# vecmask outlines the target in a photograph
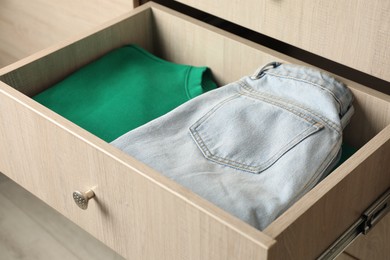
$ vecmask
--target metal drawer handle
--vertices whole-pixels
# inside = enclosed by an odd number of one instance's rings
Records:
[[[75,191],[73,193],[73,198],[75,202],[81,209],[86,210],[88,206],[88,201],[95,196],[94,192],[91,190],[89,190],[85,192]]]

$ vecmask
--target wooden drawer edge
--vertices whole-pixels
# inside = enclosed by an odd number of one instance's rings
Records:
[[[389,159],[390,155],[390,126],[388,126],[362,148],[353,156],[290,208],[267,228],[263,231],[278,241],[272,254],[278,259],[292,258],[290,259],[313,258],[318,256],[356,221],[360,218],[361,214],[385,191],[390,187]],[[320,240],[315,241],[310,240],[318,234],[322,234]],[[282,250],[278,247],[286,248]]]
[[[87,147],[89,150],[76,149],[82,158],[84,153],[91,157],[91,151],[99,157],[96,161],[103,159],[109,161],[114,166],[112,170],[114,175],[116,167],[129,169],[129,174],[136,174],[142,177],[143,181],[160,192],[162,197],[166,194],[178,201],[182,201],[181,205],[186,205],[196,211],[200,219],[210,219],[214,224],[214,228],[218,226],[232,235],[239,237],[258,249],[258,254],[266,254],[267,251],[276,241],[235,218],[220,209],[139,162],[135,160],[108,144],[44,107],[3,83],[0,81],[0,102],[12,103],[17,109],[14,120],[20,123],[25,121],[36,122],[35,117],[41,121],[43,117],[45,126],[37,126],[46,129],[48,135],[57,135],[60,140],[64,136],[71,136],[77,140],[70,146],[79,147]],[[106,240],[99,232],[93,224],[93,226],[84,218],[82,213],[74,215],[74,210],[68,210],[75,207],[70,195],[62,206],[63,194],[52,194],[62,190],[52,191],[48,193],[42,193],[41,187],[45,185],[52,186],[43,176],[51,173],[42,173],[43,182],[39,185],[30,185],[26,177],[30,173],[15,172],[0,164],[0,170],[9,177],[47,203],[52,207],[76,223],[119,253],[126,255],[121,248],[116,247],[110,239]],[[14,151],[3,159],[15,162],[20,158],[26,158],[30,144],[22,141],[21,145],[25,147],[26,152],[19,153]],[[102,213],[98,206],[96,215],[103,215],[98,218],[104,218],[104,212],[111,211],[118,213],[115,218],[121,218],[121,209],[109,209],[109,203],[103,199],[104,209]],[[43,149],[37,152],[41,154],[39,158],[56,149],[51,144],[43,143]],[[22,133],[17,135],[23,140],[27,140],[32,137]],[[90,176],[109,173],[105,172],[83,173]],[[0,139],[1,144],[7,147],[8,141]],[[29,160],[23,162],[25,169],[28,169]],[[110,225],[113,223],[97,223],[97,225]],[[96,183],[91,179],[80,187],[88,183]],[[79,185],[75,178],[74,188]],[[177,212],[186,212],[184,208]],[[96,184],[96,189],[102,189]],[[62,186],[57,182],[56,187]],[[0,118],[2,113],[8,112],[0,111]],[[28,115],[29,120],[23,118]],[[58,172],[58,168],[51,171]],[[66,193],[72,194],[70,189]],[[122,198],[126,198],[126,194],[123,194]],[[61,196],[57,199],[51,199],[51,198]],[[36,156],[29,154],[30,158]],[[7,117],[7,122],[12,121]],[[19,133],[17,128],[14,133]],[[109,190],[115,190],[114,186]],[[122,173],[122,178],[126,178]],[[98,179],[103,177],[98,175]]]

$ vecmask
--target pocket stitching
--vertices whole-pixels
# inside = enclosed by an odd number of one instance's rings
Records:
[[[307,121],[308,124],[310,124],[307,128],[297,135],[290,141],[278,150],[281,150],[275,154],[270,158],[266,161],[259,165],[253,166],[230,160],[213,154],[208,148],[206,142],[202,138],[199,132],[198,133],[198,128],[204,123],[217,111],[225,104],[239,97],[245,97],[254,98],[257,100],[261,100],[257,98],[249,96],[245,93],[238,93],[226,99],[214,107],[203,116],[189,128],[192,137],[196,144],[199,148],[204,156],[211,161],[241,170],[248,171],[254,173],[258,173],[268,168],[274,164],[272,163],[267,167],[263,167],[271,162],[269,161],[277,161],[282,155],[286,153],[306,138],[322,129],[323,125],[315,120],[290,107],[286,107],[281,104],[277,102],[268,102],[271,100],[262,100],[265,102],[278,107],[287,111],[298,117],[299,119]]]
[[[340,127],[335,123],[329,119],[315,112],[308,108],[296,103],[292,103],[283,99],[282,98],[267,94],[268,93],[261,92],[253,89],[244,82],[240,81],[241,82],[238,82],[242,88],[245,92],[246,93],[242,92],[242,94],[253,98],[267,102],[268,100],[272,100],[273,102],[277,102],[277,106],[284,108],[288,108],[285,104],[299,108],[303,110],[312,115],[314,115],[311,117],[316,117],[320,119],[320,120],[339,133],[343,132],[342,131]]]
[[[312,125],[307,128],[303,131],[297,135],[289,142],[281,148],[279,152],[275,154],[270,158],[266,161],[259,165],[253,166],[234,161],[224,158],[218,156],[211,153],[206,144],[200,136],[199,132],[196,129],[201,125],[198,125],[194,128],[190,127],[191,134],[195,140],[195,142],[198,146],[206,158],[217,163],[221,163],[228,166],[250,172],[254,173],[258,173],[265,170],[271,166],[272,164],[264,168],[264,165],[268,165],[270,161],[276,160],[280,157],[302,141],[311,135],[319,131],[321,128]]]

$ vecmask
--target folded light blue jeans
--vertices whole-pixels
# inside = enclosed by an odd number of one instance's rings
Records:
[[[255,227],[262,230],[328,174],[339,158],[342,141],[342,131],[353,113],[352,94],[345,85],[326,74],[311,68],[274,62],[266,65],[253,76],[245,77],[238,81],[207,93],[189,101],[169,113],[125,134],[112,142],[113,145],[215,204],[235,216]]]

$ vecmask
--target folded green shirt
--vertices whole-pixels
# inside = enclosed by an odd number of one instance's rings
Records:
[[[353,155],[358,149],[355,148],[350,145],[343,143],[342,146],[342,153],[341,157],[339,161],[335,167],[336,168],[338,167]]]
[[[208,67],[197,67],[172,63],[161,59],[135,45],[128,45],[112,51],[95,61],[85,66],[50,88],[33,97],[38,102],[106,141],[110,142],[127,132],[152,120],[170,111],[188,100],[216,87]]]

